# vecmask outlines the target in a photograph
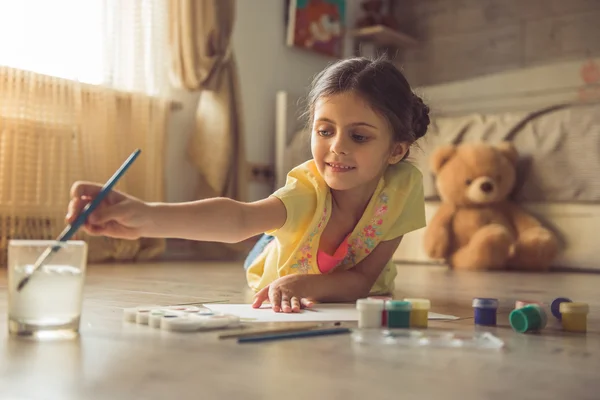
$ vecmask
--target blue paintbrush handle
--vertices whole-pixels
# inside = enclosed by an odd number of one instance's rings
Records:
[[[304,331],[262,335],[243,337],[238,338],[238,343],[255,342],[259,342],[275,340],[298,338],[321,336],[330,335],[349,333],[351,332],[351,329],[341,327],[343,328],[323,329],[319,329]]]
[[[58,239],[59,242],[63,242],[68,241],[85,222],[89,216],[101,203],[119,180],[139,155],[142,151],[137,148],[122,165],[106,183],[102,188],[98,195],[88,204],[87,204],[79,215],[71,225],[62,233]],[[54,252],[59,249],[61,245],[57,245],[53,247]]]

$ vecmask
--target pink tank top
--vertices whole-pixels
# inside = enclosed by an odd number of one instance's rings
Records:
[[[350,235],[347,235],[344,239],[338,248],[332,256],[323,251],[318,250],[317,255],[317,265],[319,269],[323,274],[328,272],[334,268],[338,263],[344,259],[347,253],[348,249],[348,244],[347,240]]]

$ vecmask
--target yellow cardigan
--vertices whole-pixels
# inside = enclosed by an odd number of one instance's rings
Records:
[[[276,237],[253,262],[247,269],[247,281],[251,289],[258,291],[277,279],[290,274],[321,274],[317,264],[317,253],[321,235],[329,219],[331,211],[331,193],[316,167],[314,160],[310,160],[289,171],[285,186],[272,194],[283,202],[287,211],[287,220],[281,228],[264,233]],[[348,239],[349,247],[347,256],[331,272],[350,269],[371,253],[380,241],[388,241],[426,226],[422,174],[415,166],[407,162],[401,162],[387,168],[367,206],[364,213]],[[392,293],[397,272],[394,263],[389,260],[371,290],[371,295]]]

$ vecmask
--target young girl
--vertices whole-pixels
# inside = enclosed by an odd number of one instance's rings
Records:
[[[285,186],[263,200],[247,203],[225,198],[214,198],[177,204],[149,203],[113,190],[102,205],[89,218],[84,228],[89,234],[131,239],[142,237],[169,237],[203,241],[238,242],[265,232],[248,257],[245,266],[248,284],[256,293],[253,306],[258,307],[268,299],[275,312],[297,312],[303,307],[311,307],[314,302],[335,302],[352,301],[369,295],[390,293],[394,290],[395,267],[391,260],[404,234],[425,226],[424,199],[421,172],[406,160],[411,145],[426,133],[429,122],[428,108],[412,90],[403,75],[391,62],[381,59],[352,58],[335,63],[316,76],[309,95],[307,113],[311,130],[311,149],[313,158],[290,171]],[[77,214],[100,190],[101,184],[78,182],[73,185],[67,221],[71,222]]]

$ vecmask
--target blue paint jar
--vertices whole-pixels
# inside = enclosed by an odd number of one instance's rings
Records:
[[[476,325],[489,326],[495,326],[497,323],[497,311],[499,303],[497,299],[493,298],[474,298],[472,304],[474,311],[474,322]]]

